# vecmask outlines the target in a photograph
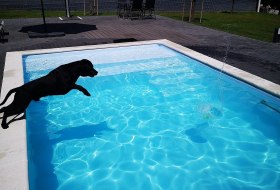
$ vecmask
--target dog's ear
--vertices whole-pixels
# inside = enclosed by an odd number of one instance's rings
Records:
[[[86,59],[82,59],[81,61],[82,63],[91,67],[93,67],[93,66],[92,62]]]
[[[82,59],[81,62],[86,63],[91,63],[92,64],[89,60],[85,59]]]

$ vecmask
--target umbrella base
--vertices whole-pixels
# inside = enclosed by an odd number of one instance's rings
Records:
[[[28,32],[29,39],[30,38],[39,38],[52,37],[56,37],[65,36],[65,33],[63,32],[54,32],[46,33],[48,32],[44,33]]]

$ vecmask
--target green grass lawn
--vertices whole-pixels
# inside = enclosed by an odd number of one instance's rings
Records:
[[[20,18],[37,18],[42,17],[42,13],[41,10],[1,10],[0,8],[0,21],[1,19]],[[65,11],[45,11],[45,16],[48,17],[54,17],[65,16]],[[71,15],[76,16],[84,16],[84,12],[82,11],[71,11]],[[109,12],[103,12],[101,13],[98,14],[104,16],[110,15],[113,15],[113,13]],[[90,16],[89,12],[86,12],[86,16]]]
[[[280,27],[280,15],[272,15],[252,12],[248,13],[244,12],[233,13],[213,12],[205,12],[203,15],[202,23],[199,22],[200,15],[198,11],[193,22],[195,24],[235,34],[255,39],[264,41],[271,42],[273,37],[274,29]],[[25,11],[27,10],[0,10],[0,19],[13,18],[34,18],[41,17],[41,11],[39,10]],[[182,20],[182,12],[158,12],[159,15],[169,17],[178,20]],[[45,13],[46,17],[50,17],[65,16],[65,11],[46,11]],[[72,11],[71,14],[83,16],[85,14],[81,11]],[[98,15],[115,15],[115,13],[102,13],[102,12]],[[185,22],[188,22],[188,17],[184,18]],[[89,13],[86,13],[86,16],[89,16]]]
[[[203,15],[202,23],[199,22],[200,14],[197,14],[193,22],[195,24],[200,25],[211,28],[227,32],[263,41],[272,42],[274,32],[275,28],[280,28],[280,15],[273,15],[260,13],[250,12],[241,12],[230,14],[232,13],[214,12],[205,12]],[[160,15],[168,17],[179,20],[182,20],[182,13],[176,12],[178,13],[160,13]],[[184,18],[185,22],[188,22],[188,17]]]
[[[42,13],[41,10],[7,10],[0,10],[0,19],[20,18],[35,18],[42,17]],[[65,11],[45,11],[45,16],[48,17],[64,16],[65,15]]]

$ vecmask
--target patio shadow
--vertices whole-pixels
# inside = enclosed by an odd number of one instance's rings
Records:
[[[55,32],[63,32],[66,34],[76,34],[93,30],[97,30],[97,29],[96,25],[83,24],[79,23],[51,23],[46,25],[47,31],[48,33]],[[43,24],[39,24],[41,25],[36,25],[26,26],[22,27],[19,31],[20,32],[26,33],[30,32],[39,33],[45,33]]]

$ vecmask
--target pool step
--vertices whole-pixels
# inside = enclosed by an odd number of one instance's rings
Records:
[[[177,66],[182,66],[182,64],[180,63],[175,63],[164,62],[160,60],[155,60],[147,62],[148,61],[143,60],[143,61],[132,62],[122,63],[117,63],[108,65],[104,64],[105,65],[100,65],[96,66],[96,68],[99,72],[98,76],[105,76],[121,74],[135,72],[145,72],[149,73],[151,71],[157,71],[159,70]]]
[[[260,103],[264,105],[274,111],[280,114],[280,110],[279,110],[276,108],[275,108],[269,104],[264,100],[260,101]]]

